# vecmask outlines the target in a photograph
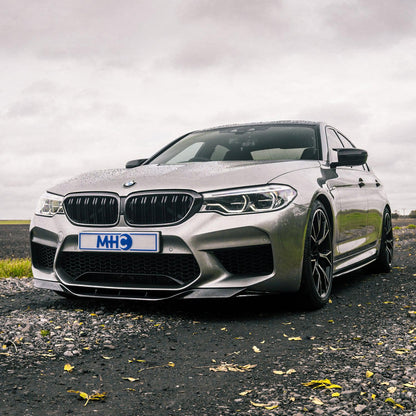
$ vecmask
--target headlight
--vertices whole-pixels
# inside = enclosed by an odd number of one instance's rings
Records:
[[[285,207],[296,197],[297,193],[294,189],[286,185],[271,185],[227,190],[215,192],[203,193],[204,201],[200,211],[205,212],[217,212],[226,215],[267,212],[281,209]]]
[[[46,192],[40,198],[36,209],[35,214],[44,216],[48,216],[50,217],[56,214],[63,214],[63,197],[58,195],[51,194]]]

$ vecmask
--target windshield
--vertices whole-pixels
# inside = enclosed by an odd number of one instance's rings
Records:
[[[159,155],[149,162],[153,164],[179,164],[193,162],[222,161],[241,161],[298,160],[302,159],[317,160],[321,157],[317,138],[318,130],[316,126],[306,125],[250,125],[222,128],[191,133],[172,145]]]

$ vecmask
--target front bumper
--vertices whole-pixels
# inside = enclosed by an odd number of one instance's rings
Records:
[[[124,223],[123,216],[117,226],[105,228],[72,225],[63,214],[48,217],[34,216],[30,228],[35,286],[85,297],[113,298],[157,300],[179,297],[188,298],[230,297],[249,293],[294,292],[300,288],[305,232],[309,207],[293,204],[277,212],[229,216],[225,216],[215,213],[197,213],[180,225],[161,227],[131,227]],[[80,232],[98,232],[134,232],[157,231],[161,233],[161,251],[149,260],[158,270],[151,279],[145,268],[135,273],[124,265],[131,262],[132,256],[143,256],[142,252],[120,257],[121,253],[98,253],[94,253],[94,264],[102,264],[100,256],[107,262],[108,266],[95,266],[94,272],[79,278],[70,274],[63,261],[71,262],[75,259],[84,267],[90,267],[92,257],[78,249],[78,236]],[[174,258],[192,260],[197,266],[197,270],[193,265],[193,275],[187,278],[162,279],[158,276],[173,274],[168,269],[165,274],[160,271],[160,262],[166,260],[169,265]],[[185,275],[180,262],[175,267],[181,277]],[[145,257],[134,257],[134,263],[141,261]],[[110,259],[113,255],[115,263]]]

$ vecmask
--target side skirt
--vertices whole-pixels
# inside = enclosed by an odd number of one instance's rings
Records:
[[[370,248],[368,247],[364,250],[349,256],[342,256],[342,258],[335,258],[334,263],[333,277],[342,275],[359,269],[367,265],[376,260],[377,256],[377,250],[376,245],[372,245]]]

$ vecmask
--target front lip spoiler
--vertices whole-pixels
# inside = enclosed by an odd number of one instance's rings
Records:
[[[213,288],[202,289],[198,288],[185,290],[178,293],[174,293],[170,296],[164,297],[130,296],[117,295],[117,296],[94,294],[83,295],[72,292],[69,288],[58,282],[54,282],[38,279],[34,279],[34,285],[36,288],[45,289],[66,293],[78,298],[82,298],[89,299],[87,298],[105,299],[118,300],[122,299],[126,300],[149,301],[160,301],[174,299],[201,299],[230,298],[238,296],[242,294],[246,291],[246,288],[227,288],[211,289]],[[147,289],[142,291],[156,296],[158,291],[154,291]]]
[[[54,282],[46,280],[40,279],[36,279],[35,277],[34,282],[34,286],[35,288],[53,290],[59,292],[66,292],[63,288],[61,284],[58,282]]]
[[[247,288],[223,288],[219,289],[195,289],[190,292],[183,297],[183,299],[204,299],[217,298],[215,299],[222,298],[229,298],[238,296],[242,292],[244,292]]]

